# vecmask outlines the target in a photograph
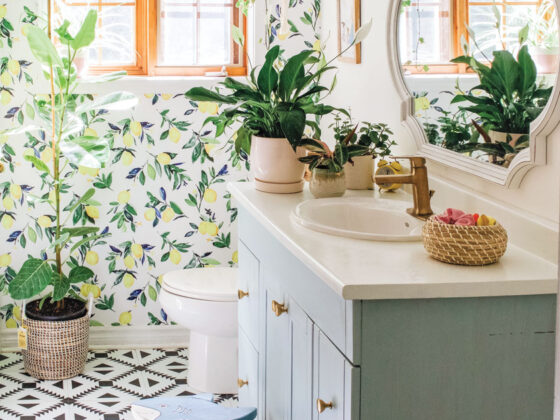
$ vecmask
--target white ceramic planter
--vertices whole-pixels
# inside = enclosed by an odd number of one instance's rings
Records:
[[[558,71],[560,50],[558,48],[554,49],[546,49],[536,47],[532,48],[531,55],[537,67],[539,74],[553,74]]]
[[[338,173],[330,172],[326,169],[319,169],[315,168],[312,172],[309,189],[315,198],[326,198],[343,196],[346,190],[345,172],[344,170]]]
[[[488,133],[493,143],[504,142],[508,141],[508,133],[510,137],[511,135],[511,141],[510,139],[509,144],[513,147],[515,146],[517,142],[524,134],[518,133],[511,133],[499,132],[491,130]]]
[[[296,154],[286,138],[266,138],[253,136],[251,146],[250,160],[251,164],[251,172],[254,178],[257,190],[272,193],[297,193],[303,190],[304,183],[303,178],[306,166],[297,159],[306,155],[306,150],[299,147]]]
[[[345,164],[344,169],[346,181],[346,188],[353,190],[373,190],[373,180],[374,160],[372,156],[360,156],[352,158],[354,165],[350,163]]]

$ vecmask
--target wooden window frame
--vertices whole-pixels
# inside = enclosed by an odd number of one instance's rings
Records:
[[[462,50],[461,39],[463,38],[469,41],[469,36],[467,26],[469,23],[469,0],[452,0],[450,11],[452,17],[451,20],[452,30],[451,32],[453,39],[450,40],[452,47],[453,56],[456,57],[462,54]],[[424,64],[413,65],[407,65],[403,66],[404,70],[411,74],[473,74],[466,64],[443,63],[428,65],[428,72],[423,69]],[[500,0],[501,5],[496,6],[503,8],[509,5],[529,5],[540,4],[542,0],[534,1],[524,1],[512,2],[508,0]],[[482,6],[491,6],[495,4],[492,0],[471,3]],[[502,12],[502,19],[506,15]]]
[[[210,72],[218,72],[222,70],[222,66],[161,66],[157,65],[158,55],[158,0],[136,0],[136,19],[135,23],[136,29],[136,45],[137,63],[133,66],[89,66],[89,74],[97,74],[125,70],[130,76],[204,76]],[[225,66],[229,76],[244,76],[248,74],[247,53],[247,43],[246,41],[240,56],[241,64],[234,66]],[[237,22],[241,21],[244,37],[247,42],[247,19],[233,3],[234,14],[238,13],[234,20]],[[239,46],[234,42],[234,54],[239,54]],[[120,4],[116,0],[115,5]],[[112,3],[107,3],[106,5],[112,5]],[[83,5],[88,5],[85,1]]]

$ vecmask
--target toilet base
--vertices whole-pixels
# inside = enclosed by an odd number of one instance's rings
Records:
[[[191,331],[190,335],[189,354],[189,372],[187,381],[189,386],[200,392],[218,394],[236,394],[238,391],[237,378],[238,380],[238,341],[237,337],[220,337],[210,336]]]

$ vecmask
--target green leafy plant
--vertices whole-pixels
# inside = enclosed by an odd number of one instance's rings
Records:
[[[516,58],[508,51],[494,51],[491,66],[487,66],[469,55],[461,56],[450,61],[467,64],[479,77],[480,83],[467,93],[456,95],[451,103],[458,103],[469,102],[473,105],[459,107],[460,109],[477,114],[482,120],[484,129],[508,133],[518,133],[525,134],[529,133],[530,123],[541,113],[549,98],[553,87],[546,87],[537,81],[537,71],[536,66],[528,51],[526,44],[520,50]],[[473,91],[483,91],[483,95],[475,95]]]
[[[558,19],[555,5],[553,0],[543,0],[540,4],[536,12],[530,16],[529,22],[526,27],[527,37],[527,41],[533,46],[556,54],[559,47],[559,42]]]
[[[353,134],[347,141],[349,145],[359,145],[363,147],[361,156],[384,157],[391,154],[391,147],[397,144],[391,137],[394,134],[387,124],[379,123],[362,122],[359,130],[355,131],[352,121],[348,119],[344,119],[339,115],[337,115],[334,122],[330,126],[334,132],[334,137],[337,142],[346,141],[348,135],[353,132]]]
[[[76,92],[79,82],[73,62],[78,53],[89,46],[95,40],[96,11],[90,11],[77,33],[73,36],[68,31],[71,22],[66,21],[55,31],[60,41],[60,53],[44,30],[30,24],[24,29],[31,52],[44,67],[46,77],[50,84],[50,99],[34,99],[33,104],[35,111],[41,122],[39,126],[26,125],[24,131],[40,131],[48,136],[53,155],[51,164],[47,164],[33,154],[24,156],[40,174],[44,184],[55,194],[52,204],[48,193],[41,197],[34,197],[35,203],[49,204],[54,212],[54,216],[47,216],[55,225],[49,228],[53,241],[40,258],[30,257],[9,284],[9,294],[14,299],[29,299],[40,294],[51,285],[52,289],[41,299],[40,308],[48,297],[58,310],[64,307],[64,299],[69,295],[79,298],[70,285],[90,280],[94,274],[90,269],[80,264],[71,254],[82,247],[106,235],[94,226],[67,226],[67,222],[78,207],[91,206],[88,212],[89,220],[93,222],[95,214],[94,188],[80,195],[75,195],[66,206],[62,205],[61,195],[70,193],[71,187],[67,181],[70,173],[62,173],[67,166],[74,167],[102,168],[109,159],[110,144],[106,138],[98,138],[85,130],[84,121],[88,113],[126,109],[135,106],[138,100],[133,94],[125,92],[115,92],[88,102]],[[89,79],[89,83],[114,80],[126,73],[120,72]],[[22,131],[15,130],[4,132],[10,135],[17,134]],[[63,251],[68,253],[67,259],[63,259]],[[65,273],[66,266],[70,272]]]
[[[273,138],[287,138],[294,149],[300,145],[306,127],[310,127],[318,138],[320,134],[319,118],[338,109],[320,102],[324,99],[321,94],[327,95],[333,91],[334,83],[330,88],[320,85],[320,78],[327,72],[337,68],[330,65],[338,56],[327,62],[320,51],[305,50],[284,61],[281,48],[277,45],[268,50],[263,66],[252,69],[246,83],[227,77],[216,90],[197,87],[191,89],[184,95],[193,101],[214,102],[231,106],[222,111],[218,116],[209,117],[205,123],[212,122],[216,128],[216,136],[222,135],[226,128],[236,123],[241,124],[236,133],[235,147],[238,153],[242,150],[249,155],[252,135]],[[363,40],[371,28],[371,22],[357,31],[353,44],[349,48]]]

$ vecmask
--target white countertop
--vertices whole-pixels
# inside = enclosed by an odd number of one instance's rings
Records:
[[[253,183],[230,183],[229,188],[239,206],[245,209],[299,259],[344,299],[392,299],[437,298],[549,294],[556,294],[558,269],[556,265],[511,244],[506,253],[497,264],[481,267],[472,267],[449,265],[430,258],[420,242],[407,243],[366,241],[333,236],[309,230],[292,221],[291,213],[300,202],[314,198],[307,190],[302,193],[285,195],[264,193],[255,190]],[[410,200],[411,196],[402,192],[383,194],[383,198]],[[373,196],[373,191],[347,191],[346,197],[359,196]]]

